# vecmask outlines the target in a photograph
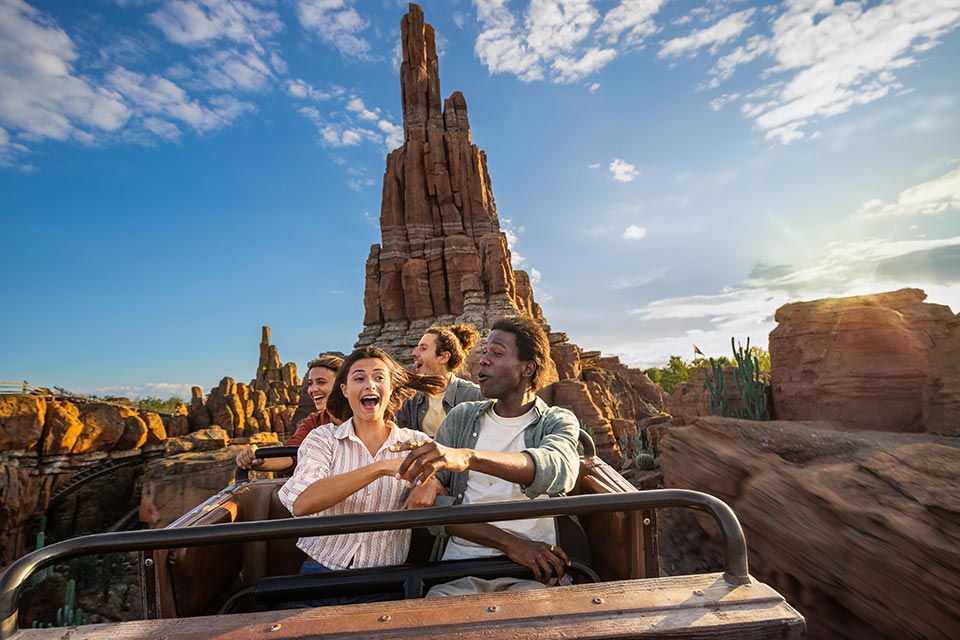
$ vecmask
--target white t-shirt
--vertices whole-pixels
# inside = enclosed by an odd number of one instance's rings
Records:
[[[482,416],[477,426],[479,434],[475,449],[508,453],[521,452],[525,449],[524,430],[536,417],[534,409],[519,417],[507,418],[496,415],[495,410],[491,409]],[[529,500],[518,485],[496,477],[471,470],[466,491],[462,504],[473,504],[511,500]],[[489,523],[520,538],[539,541],[552,545],[557,543],[553,518],[526,519]],[[501,551],[453,536],[450,537],[442,560],[470,559],[502,555]],[[544,494],[536,499],[549,498]]]

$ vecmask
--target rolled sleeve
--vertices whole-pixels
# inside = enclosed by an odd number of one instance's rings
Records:
[[[300,446],[298,453],[298,462],[293,475],[282,486],[277,494],[279,499],[292,515],[295,502],[302,492],[318,479],[329,476],[332,464],[333,442],[334,435],[332,429],[315,429],[309,433]]]
[[[543,420],[550,420],[550,424],[545,427],[545,434],[538,446],[526,448],[523,452],[530,456],[535,466],[535,475],[532,484],[521,488],[525,495],[532,499],[544,494],[553,497],[571,492],[575,485],[579,469],[579,456],[577,446],[577,439],[579,424],[574,414],[566,409],[553,408],[548,416],[544,416]]]

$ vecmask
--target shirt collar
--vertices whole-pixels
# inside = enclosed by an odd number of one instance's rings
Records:
[[[334,435],[337,439],[348,439],[352,437],[359,442],[359,438],[356,435],[351,417],[335,428]],[[390,431],[383,445],[385,447],[398,442],[398,435],[399,427],[392,421],[389,420],[385,423],[390,427]]]

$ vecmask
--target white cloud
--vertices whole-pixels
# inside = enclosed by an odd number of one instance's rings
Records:
[[[318,36],[321,42],[338,50],[345,57],[361,59],[369,59],[371,46],[368,40],[361,35],[369,25],[352,6],[352,2],[344,0],[296,0],[296,11],[299,22],[304,28]]]
[[[161,8],[149,15],[148,20],[163,32],[169,41],[185,46],[205,45],[218,40],[226,40],[246,45],[262,50],[261,40],[273,36],[282,30],[282,23],[277,12],[260,9],[253,4],[239,0],[224,1],[216,0],[168,0]]]
[[[588,85],[588,92],[592,94],[596,93],[596,92],[601,87],[600,83],[595,82]]]
[[[599,169],[602,166],[601,163],[592,163],[587,165],[587,168],[591,170]]]
[[[761,70],[759,77],[764,84],[741,108],[742,114],[753,120],[767,139],[785,144],[810,137],[819,122],[847,112],[856,107],[902,91],[904,87],[896,75],[900,70],[917,64],[917,54],[930,50],[960,24],[960,5],[954,0],[887,0],[871,4],[825,0],[796,0],[785,4],[781,11],[773,10],[769,35],[753,35],[747,43],[720,57],[710,71],[712,78],[706,86],[715,87],[730,77],[738,67],[766,56],[774,63]],[[661,55],[675,55],[700,49],[712,42],[706,35],[739,13],[721,20],[707,29],[697,32],[699,38],[673,40],[664,45]],[[716,52],[723,41],[719,30],[714,33],[712,49]]]
[[[657,29],[653,17],[666,0],[621,0],[620,4],[609,11],[604,17],[603,21],[598,30],[598,35],[606,37],[609,44],[613,44],[622,38],[623,42],[629,46],[639,46],[648,37],[656,33]]]
[[[772,275],[750,277],[717,293],[655,300],[630,311],[642,324],[657,327],[657,336],[639,336],[636,342],[599,344],[605,351],[621,354],[625,362],[645,366],[659,364],[671,354],[691,354],[694,342],[709,355],[729,355],[731,335],[744,342],[748,336],[754,344],[764,345],[768,334],[776,325],[773,316],[777,308],[790,302],[876,293],[908,287],[922,288],[929,296],[928,301],[960,309],[960,273],[953,267],[960,258],[960,236],[933,240],[888,241],[880,239],[827,245],[810,266],[797,269],[786,267],[774,270]],[[943,260],[940,276],[922,274],[923,269],[898,269],[895,265],[921,265],[926,268],[937,251]],[[683,327],[672,333],[663,327]]]
[[[216,130],[226,126],[245,113],[255,110],[254,106],[227,95],[213,96],[206,107],[194,99],[191,99],[183,89],[171,81],[157,74],[145,75],[118,67],[106,75],[105,82],[110,88],[136,108],[139,113],[182,121],[200,133]]]
[[[98,86],[90,79],[77,75],[73,66],[78,54],[70,37],[47,17],[20,0],[8,0],[0,4],[0,84],[0,124],[14,134],[21,132],[31,139],[51,138],[57,140],[78,139],[91,131],[100,133],[114,131],[125,125],[132,115],[129,108],[115,92]]]
[[[195,64],[202,69],[206,88],[230,91],[264,91],[270,88],[276,77],[268,63],[252,50],[243,52],[233,49],[210,52],[194,58]]]
[[[740,95],[739,93],[733,93],[731,94],[724,94],[721,96],[710,101],[709,105],[712,110],[717,111],[730,102],[739,99]]]
[[[501,230],[506,237],[508,250],[511,252],[511,267],[518,270],[525,267],[526,259],[515,251],[519,239],[519,235],[525,231],[525,227],[522,226],[514,228],[512,219],[506,218],[501,218]]]
[[[157,397],[164,400],[170,397],[176,397],[186,401],[191,398],[191,390],[194,385],[179,383],[146,383],[141,385],[109,386],[87,389],[78,389],[76,393],[101,396],[124,397],[134,400],[150,397]]]
[[[367,108],[359,97],[354,96],[347,102],[346,106],[347,110],[355,114],[360,120],[377,120],[379,117],[379,109],[372,111]]]
[[[622,235],[623,239],[632,240],[640,240],[647,236],[648,230],[644,227],[633,225],[629,225],[624,231]]]
[[[401,146],[404,142],[404,131],[402,127],[384,119],[378,122],[378,128],[386,135],[384,142],[387,149],[391,151]]]
[[[960,168],[956,168],[937,178],[901,191],[896,202],[887,203],[880,199],[874,199],[864,203],[854,215],[864,218],[873,218],[887,216],[902,216],[940,214],[949,211],[960,211]]]
[[[556,57],[551,64],[556,81],[562,83],[570,83],[575,82],[599,70],[616,57],[616,50],[608,49],[592,48],[584,53],[579,59],[561,55]]]
[[[752,8],[729,15],[707,28],[694,31],[686,36],[675,38],[663,43],[658,53],[659,58],[684,56],[695,57],[701,48],[708,47],[711,53],[716,53],[720,45],[736,39],[752,24],[750,20],[756,10]]]
[[[178,127],[171,122],[157,118],[151,117],[147,117],[143,119],[144,128],[159,137],[168,141],[176,141],[180,139],[181,133]]]
[[[309,83],[301,79],[287,80],[286,87],[286,93],[292,97],[302,99],[308,99],[319,102],[328,100],[332,98],[342,96],[345,91],[342,87],[334,85],[328,90],[324,91],[316,89]]]
[[[356,127],[349,122],[336,122],[321,114],[319,110],[311,106],[298,108],[300,113],[312,121],[316,127],[320,136],[320,141],[323,146],[333,148],[356,146],[365,141],[376,142],[382,142],[383,136],[373,131],[360,127]]]
[[[613,180],[624,183],[633,181],[639,174],[635,166],[619,158],[615,158],[609,165],[609,169]]]
[[[549,78],[552,82],[565,83],[574,82],[602,68],[616,56],[616,50],[585,43],[599,17],[597,10],[583,0],[532,0],[526,9],[522,27],[513,13],[502,0],[476,0],[477,18],[480,29],[475,46],[475,52],[485,66],[493,73],[510,73],[527,82]]]

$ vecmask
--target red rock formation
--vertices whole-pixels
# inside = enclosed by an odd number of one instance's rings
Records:
[[[27,451],[34,447],[41,436],[44,424],[46,409],[46,402],[38,396],[17,394],[0,396],[0,451]]]
[[[614,431],[635,431],[637,421],[657,412],[648,404],[653,397],[660,406],[659,391],[641,372],[627,369],[616,359],[605,359],[604,374],[594,373],[594,379],[573,383],[582,377],[580,348],[568,341],[565,333],[551,333],[526,273],[512,268],[506,237],[501,231],[484,152],[472,144],[466,99],[457,91],[442,103],[434,32],[418,6],[412,5],[401,23],[403,61],[400,71],[405,143],[388,155],[384,174],[380,223],[382,243],[372,246],[366,265],[364,329],[356,346],[376,343],[402,362],[410,362],[409,353],[429,325],[470,322],[482,330],[504,315],[521,314],[537,319],[550,336],[551,356],[541,395],[572,407],[597,436],[602,454],[612,459],[618,457]],[[473,378],[479,356],[469,355],[462,375]],[[613,388],[605,391],[599,388],[615,381]]]
[[[357,345],[378,343],[404,362],[428,325],[435,323],[471,322],[479,327],[487,327],[499,316],[518,313],[531,315],[545,322],[533,295],[527,274],[512,269],[505,235],[501,233],[484,152],[471,142],[467,105],[462,93],[454,92],[442,105],[434,29],[425,23],[421,8],[413,4],[401,23],[403,63],[400,71],[405,143],[388,155],[384,177],[380,221],[382,244],[372,246],[366,265],[364,330]]]
[[[260,355],[255,380],[249,385],[255,390],[265,392],[268,405],[279,404],[296,404],[299,399],[301,382],[297,374],[296,364],[290,362],[282,365],[276,346],[270,344],[270,330],[269,326],[263,326],[260,347]],[[243,398],[244,405],[247,398]],[[252,415],[249,411],[245,415]]]
[[[705,369],[701,367],[695,367],[690,370],[688,381],[676,384],[671,394],[665,399],[665,410],[673,416],[678,417],[711,416],[710,405],[711,394],[705,385],[706,375]],[[735,379],[737,371],[736,367],[724,365],[723,370],[729,405],[733,411],[746,408],[743,399],[739,392]]]
[[[918,289],[904,289],[888,293],[787,304],[776,311],[778,326],[771,332],[769,344],[775,416],[782,420],[831,420],[849,428],[889,431],[923,431],[923,395],[927,380],[927,359],[932,349],[947,337],[947,323],[955,318],[948,307],[923,302],[927,295]]]
[[[929,351],[926,380],[924,385],[922,402],[923,410],[923,423],[926,431],[945,435],[960,436],[960,314],[948,323],[948,335],[938,343],[936,348]]]
[[[773,586],[806,616],[810,638],[953,638],[960,622],[960,548],[957,544],[957,524],[960,520],[960,444],[954,439],[921,434],[848,432],[835,431],[829,423],[757,422],[701,416],[685,427],[673,426],[663,429],[661,466],[666,487],[702,490],[725,500],[738,515],[747,539],[752,574]]]

